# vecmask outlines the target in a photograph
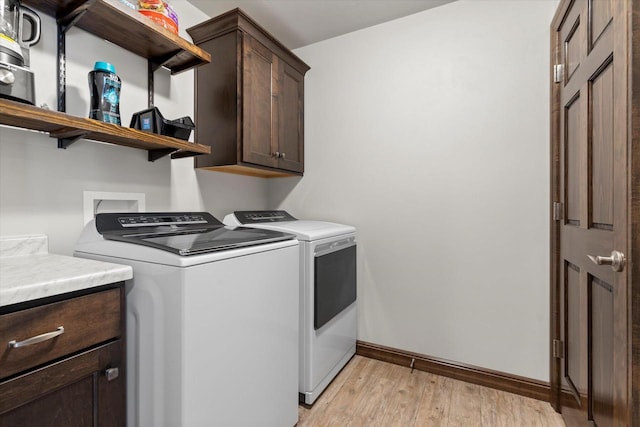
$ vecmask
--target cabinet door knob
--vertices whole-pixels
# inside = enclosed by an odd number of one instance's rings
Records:
[[[276,151],[273,155],[274,157],[279,158],[280,156],[280,152]]]
[[[113,368],[109,368],[105,370],[105,376],[107,380],[108,381],[112,381],[118,378],[119,376],[119,368],[115,367]]]
[[[282,159],[285,159],[285,154],[283,151],[280,155],[281,160]]]

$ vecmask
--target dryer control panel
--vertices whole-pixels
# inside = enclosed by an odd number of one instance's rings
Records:
[[[234,214],[237,220],[242,224],[249,224],[273,222],[295,221],[298,220],[284,210],[264,210],[260,211],[234,211]]]

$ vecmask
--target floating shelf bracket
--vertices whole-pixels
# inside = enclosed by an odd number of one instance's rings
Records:
[[[66,112],[66,34],[87,11],[92,4],[95,3],[95,0],[87,0],[82,2],[79,6],[70,9],[66,12],[57,17],[57,74],[58,84],[57,91],[58,111],[62,112]]]
[[[154,105],[154,73],[160,66],[155,63],[152,59],[148,59],[148,108],[152,108]]]
[[[172,148],[167,148],[165,149],[158,149],[148,150],[148,161],[153,162],[159,159],[176,151],[176,149]]]
[[[57,110],[61,112],[66,112],[66,31],[69,28],[58,23],[57,28],[57,79],[58,83],[57,88]]]
[[[159,58],[152,58],[148,59],[148,108],[152,108],[154,105],[154,75],[157,70],[174,57],[180,52],[176,51]]]
[[[193,157],[203,154],[204,153],[200,153],[184,150],[180,149],[182,150],[178,150],[171,154],[171,158],[174,159],[178,159],[182,158]]]
[[[71,8],[67,13],[63,14],[56,19],[57,23],[57,78],[58,82],[57,93],[57,110],[60,112],[66,112],[66,34],[68,30],[74,26],[79,19],[84,15],[95,0],[87,0],[82,2],[79,6]],[[58,148],[65,149],[89,133],[83,132],[67,136],[63,136],[57,132],[51,132],[50,136],[58,138]]]
[[[77,141],[87,136],[90,132],[84,130],[71,128],[64,128],[54,131],[49,132],[50,137],[58,139],[58,148],[65,149]]]

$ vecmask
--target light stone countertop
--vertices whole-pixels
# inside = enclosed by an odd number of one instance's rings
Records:
[[[49,254],[47,237],[43,235],[27,235],[24,236],[0,237],[0,307],[13,304],[104,285],[133,278],[132,268],[129,266],[61,255]]]

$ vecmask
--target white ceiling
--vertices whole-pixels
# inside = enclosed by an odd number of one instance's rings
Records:
[[[293,49],[331,38],[449,3],[456,0],[187,0],[193,5],[212,17],[238,7],[255,20],[288,48]]]

